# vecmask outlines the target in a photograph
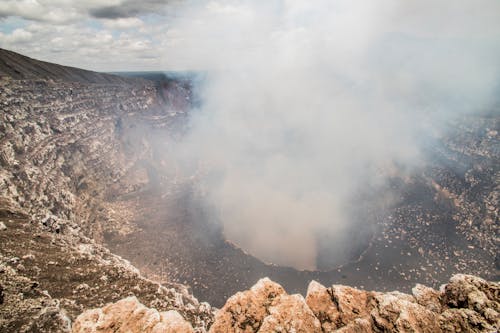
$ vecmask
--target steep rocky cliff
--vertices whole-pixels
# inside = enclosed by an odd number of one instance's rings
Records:
[[[184,84],[168,83],[168,93],[157,94],[158,85],[144,79],[130,79],[40,62],[5,50],[0,52],[0,332],[53,332],[73,330],[77,332],[182,331],[211,332],[330,331],[350,332],[393,331],[493,331],[499,328],[499,285],[466,275],[455,276],[444,290],[437,291],[418,285],[412,294],[369,292],[338,285],[327,288],[316,282],[311,283],[305,299],[299,295],[288,295],[281,286],[268,280],[261,280],[249,291],[231,296],[220,311],[194,298],[183,279],[208,298],[224,298],[264,273],[289,280],[303,288],[315,277],[336,282],[348,272],[343,268],[329,273],[303,272],[266,265],[224,241],[217,229],[199,222],[199,211],[189,209],[193,199],[188,185],[197,177],[179,173],[167,155],[171,140],[183,131],[190,94]],[[481,160],[466,174],[467,190],[457,187],[456,178],[436,166],[425,183],[435,188],[436,202],[454,203],[456,224],[491,256],[495,256],[498,225],[498,152],[496,147],[498,120],[494,120],[491,131],[478,147],[473,139],[470,145],[457,144],[443,153],[452,160],[470,148]],[[444,252],[420,248],[420,230],[425,223],[443,220],[432,210],[425,216],[417,215],[413,229],[406,229],[405,220],[419,203],[413,202],[398,209],[388,242],[398,243],[399,231],[410,239],[412,257],[431,265],[430,258]],[[488,273],[490,258],[473,249],[466,248],[456,255],[459,264]],[[430,265],[415,277],[436,282]],[[384,258],[376,257],[381,269],[398,271],[395,266],[384,267]],[[361,276],[367,266],[347,268]],[[376,255],[385,243],[379,242],[370,253]],[[449,272],[442,261],[438,261],[441,274]],[[452,243],[446,255],[464,244]],[[392,276],[381,275],[375,285]],[[133,265],[116,254],[132,259]],[[463,136],[475,134],[465,130]]]
[[[105,230],[127,228],[109,216],[115,211],[108,207],[110,190],[115,190],[124,195],[135,190],[142,177],[122,177],[134,172],[151,150],[147,139],[135,140],[134,130],[140,131],[141,124],[154,120],[156,126],[167,126],[173,117],[167,107],[160,108],[154,84],[145,80],[127,79],[36,62],[14,54],[17,63],[12,61],[12,53],[2,50],[2,60],[10,64],[9,70],[0,67],[0,166],[0,280],[1,300],[0,331],[63,331],[69,329],[71,321],[84,309],[105,304],[133,294],[146,304],[164,310],[177,310],[190,321],[196,330],[204,331],[211,322],[212,314],[209,304],[200,304],[182,285],[165,282],[161,285],[143,277],[127,262],[111,253],[100,244]],[[31,69],[40,65],[59,78],[56,69],[65,73],[60,80]],[[22,79],[10,75],[11,71],[23,73]],[[122,135],[124,127],[132,127],[127,136]],[[77,76],[86,80],[70,81]]]

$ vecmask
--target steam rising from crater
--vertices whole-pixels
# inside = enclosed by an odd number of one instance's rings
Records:
[[[169,44],[165,46],[165,63],[171,68],[207,71],[207,76],[201,88],[202,106],[193,112],[188,136],[177,148],[184,170],[190,166],[202,166],[203,174],[201,185],[208,203],[216,208],[227,238],[261,259],[278,264],[310,269],[316,268],[319,236],[328,234],[332,248],[339,253],[350,241],[347,231],[352,222],[348,212],[362,204],[352,200],[359,188],[383,184],[389,168],[393,165],[411,168],[423,162],[419,153],[421,145],[430,131],[440,130],[445,120],[462,113],[488,107],[498,82],[500,62],[500,4],[497,0],[473,1],[425,1],[270,0],[234,1],[191,2],[181,5],[167,33]]]

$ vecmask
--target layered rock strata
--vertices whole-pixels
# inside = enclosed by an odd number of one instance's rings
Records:
[[[107,230],[127,228],[120,220],[111,218],[113,211],[108,206],[111,189],[124,195],[137,190],[143,180],[139,165],[151,156],[151,148],[140,125],[152,121],[156,127],[168,126],[176,118],[159,100],[154,83],[144,80],[126,79],[109,75],[58,67],[53,64],[41,64],[28,58],[21,58],[22,66],[5,57],[1,49],[2,62],[0,66],[0,198],[0,331],[17,332],[51,332],[68,331],[77,315],[86,309],[117,301],[128,296],[136,296],[143,304],[165,311],[176,310],[198,332],[206,331],[213,317],[210,306],[195,299],[185,286],[165,281],[161,284],[145,278],[131,265],[102,246],[103,235]],[[65,75],[46,78],[43,71],[53,67]],[[20,65],[19,77],[11,77],[9,70],[14,70]]]

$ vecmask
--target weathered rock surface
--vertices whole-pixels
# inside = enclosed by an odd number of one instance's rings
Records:
[[[360,290],[340,285],[334,285],[328,288],[314,281],[310,283],[305,302],[301,295],[289,295],[277,284],[267,279],[262,279],[248,291],[238,293],[230,298],[222,309],[217,312],[210,332],[459,332],[492,332],[498,330],[500,323],[498,308],[500,304],[499,283],[489,282],[473,276],[463,275],[455,275],[441,292],[419,285],[414,290],[414,295],[395,292],[384,293]]]
[[[166,282],[159,284],[143,277],[135,267],[83,235],[79,237],[53,233],[22,215],[9,213],[0,209],[0,219],[9,227],[0,233],[0,332],[48,332],[69,331],[71,322],[86,309],[100,307],[108,303],[116,302],[128,296],[133,296],[146,306],[155,308],[162,312],[175,310],[190,322],[196,332],[205,332],[213,321],[213,311],[207,303],[200,303],[189,293],[187,287],[178,284]]]
[[[248,291],[238,293],[230,298],[222,310],[217,313],[214,325],[211,326],[210,332],[297,332],[321,332],[320,324],[318,320],[307,306],[302,296],[298,295],[287,295],[281,286],[266,278],[261,280]]]
[[[225,331],[230,332],[239,330],[252,332],[257,330],[261,325],[264,319],[267,315],[270,307],[276,304],[276,299],[281,295],[285,295],[285,290],[279,285],[267,279],[262,279],[248,291],[239,293],[229,298],[222,311],[219,311],[216,316],[216,320],[214,324],[211,328],[211,332],[220,332]]]
[[[100,309],[96,309],[88,310],[81,314],[75,321],[72,328],[72,333],[122,333],[133,332],[156,333],[189,333],[194,332],[192,326],[177,312],[173,310],[165,312],[159,312],[154,309],[149,309],[142,304],[134,297],[130,297],[108,305]]]
[[[72,320],[84,310],[101,306],[134,294],[145,305],[163,311],[175,310],[188,320],[197,332],[207,331],[213,317],[210,306],[195,299],[185,286],[167,281],[160,283],[144,278],[137,269],[102,246],[103,235],[113,230],[126,231],[128,227],[113,211],[127,212],[109,206],[109,191],[116,191],[124,195],[137,190],[143,180],[140,176],[134,176],[144,159],[151,154],[149,143],[134,134],[144,132],[140,125],[154,120],[155,126],[167,126],[173,119],[166,108],[159,108],[158,96],[154,84],[145,80],[123,78],[44,63],[20,56],[17,62],[12,60],[14,54],[1,50],[0,79],[0,224],[5,227],[0,230],[0,276],[1,295],[0,332],[49,332],[68,331]]]
[[[19,274],[17,270],[5,264],[5,258],[1,255],[0,266],[0,332],[69,332],[71,328],[71,321],[66,312],[61,306],[59,300],[52,298],[46,291],[39,287],[38,282]],[[10,262],[15,261],[15,258],[10,258]]]

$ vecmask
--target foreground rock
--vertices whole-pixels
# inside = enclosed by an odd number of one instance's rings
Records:
[[[83,312],[89,309],[98,308],[125,298],[132,296],[145,306],[169,313],[173,310],[187,320],[196,332],[206,332],[213,320],[212,308],[206,303],[200,303],[191,295],[186,287],[178,284],[165,282],[161,284],[145,278],[129,263],[87,238],[52,233],[20,213],[14,213],[1,208],[0,203],[0,220],[7,226],[6,230],[0,231],[0,332],[66,332],[71,330],[71,323]]]
[[[147,308],[134,297],[130,297],[111,304],[110,304],[101,309],[95,309],[86,311],[79,316],[74,323],[72,331],[75,333],[107,333],[134,332],[157,333],[163,332],[170,333],[189,333],[194,332],[192,326],[176,311],[158,312],[157,310]]]
[[[321,332],[321,328],[320,323],[308,307],[303,297],[299,295],[288,295],[280,285],[266,278],[261,280],[248,291],[238,293],[229,299],[223,309],[218,312],[210,332],[304,332]]]
[[[361,290],[341,285],[334,285],[328,288],[314,281],[311,282],[305,299],[300,295],[288,295],[280,285],[267,278],[259,280],[250,290],[239,292],[228,299],[224,307],[216,313],[214,322],[209,331],[211,333],[226,332],[264,333],[271,332],[341,332],[345,333],[368,332],[497,332],[500,326],[500,284],[469,275],[456,275],[439,291],[420,285],[415,286],[412,295],[396,292],[385,293]],[[145,307],[134,297],[130,297],[99,309],[89,310],[80,315],[73,325],[73,333],[116,332],[192,332],[191,325],[176,311],[161,312]]]
[[[310,283],[306,299],[299,295],[288,295],[281,286],[267,279],[262,279],[248,291],[238,293],[230,298],[222,309],[217,313],[210,332],[369,332],[495,332],[500,326],[500,284],[488,281],[472,276],[464,275],[455,275],[441,292],[418,284],[413,290],[413,295],[396,292],[384,293],[360,290],[337,284],[327,288],[314,281]]]

